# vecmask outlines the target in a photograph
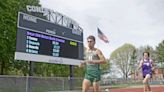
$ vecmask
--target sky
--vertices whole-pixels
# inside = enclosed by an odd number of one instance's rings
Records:
[[[96,38],[96,43],[95,47],[99,48],[103,53],[106,58],[109,58],[112,52],[118,48],[126,43],[129,43],[133,45],[137,48],[148,45],[153,47],[154,49],[163,39],[164,41],[164,10],[163,12],[164,6],[164,0],[40,0],[40,4],[45,8],[51,9],[65,15],[74,20],[83,28],[84,38],[84,45],[86,46],[87,43],[86,38],[90,35],[94,35]],[[105,43],[98,38],[97,31],[97,27],[99,27],[102,32],[107,36],[109,40],[109,44]]]

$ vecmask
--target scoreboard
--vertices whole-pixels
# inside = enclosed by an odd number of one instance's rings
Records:
[[[16,47],[15,58],[17,60],[23,60],[40,62],[55,63],[61,64],[78,65],[83,59],[83,32],[80,31],[75,29],[65,27],[58,24],[52,23],[52,22],[39,17],[28,14],[21,12],[19,12],[18,15],[18,26]]]

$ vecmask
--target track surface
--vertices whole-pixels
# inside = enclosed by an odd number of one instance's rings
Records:
[[[127,88],[113,89],[109,89],[109,91],[107,92],[143,92],[143,88],[141,87],[137,88]],[[151,87],[152,91],[153,92],[164,92],[164,86],[160,86],[156,87]]]

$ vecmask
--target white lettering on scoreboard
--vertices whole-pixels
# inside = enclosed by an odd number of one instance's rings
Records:
[[[33,16],[27,15],[23,15],[23,19],[29,21],[36,23],[37,23],[37,18]]]
[[[54,11],[46,8],[36,6],[32,6],[28,5],[27,6],[26,5],[27,11],[32,12],[44,13],[43,14],[43,16],[45,16]]]

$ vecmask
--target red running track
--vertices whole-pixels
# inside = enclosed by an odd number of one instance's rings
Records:
[[[113,89],[109,89],[109,92],[143,92],[143,88],[141,87],[139,88],[127,88]],[[160,86],[156,87],[151,87],[152,91],[153,92],[164,92],[164,86]]]

